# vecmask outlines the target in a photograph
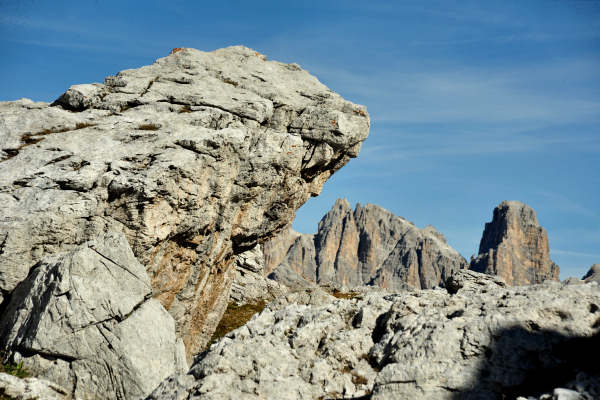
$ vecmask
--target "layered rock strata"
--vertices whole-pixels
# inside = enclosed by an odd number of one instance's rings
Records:
[[[365,293],[362,298],[340,301],[326,296],[311,304],[275,302],[245,325],[229,334],[195,362],[188,374],[174,375],[160,385],[148,399],[253,399],[276,398],[301,399],[344,398],[368,398],[373,400],[414,398],[457,399],[497,399],[518,397],[551,398],[552,393],[576,393],[584,399],[598,398],[600,394],[600,374],[597,363],[600,334],[600,288],[597,283],[566,285],[554,282],[528,286],[509,286],[500,278],[461,269],[448,282],[447,289],[424,290],[392,295]]]
[[[74,85],[52,105],[25,100],[0,103],[0,298],[3,309],[15,288],[26,279],[32,267],[46,256],[70,250],[107,232],[122,232],[150,278],[152,294],[174,318],[177,336],[183,339],[188,359],[206,344],[226,307],[234,274],[234,255],[246,251],[294,220],[295,210],[319,191],[329,176],[357,155],[370,127],[365,108],[342,99],[297,65],[266,61],[266,57],[248,48],[237,46],[206,53],[192,49],[181,49],[142,68],[127,70],[106,78],[103,84]]]
[[[357,205],[354,212],[346,200],[338,199],[333,207],[319,222],[318,232],[314,235],[295,233],[290,227],[279,236],[267,242],[264,247],[267,273],[276,268],[293,271],[305,279],[319,284],[332,283],[348,286],[375,285],[392,290],[403,290],[408,285],[415,288],[430,288],[443,284],[452,273],[468,266],[464,258],[448,245],[443,235],[430,226],[420,230],[409,221],[373,204]],[[276,272],[274,277],[291,273]]]
[[[525,204],[517,201],[504,201],[494,209],[492,222],[486,223],[480,244],[478,256],[471,260],[470,267],[474,271],[501,276],[509,285],[524,285],[538,283],[548,280],[559,280],[559,267],[550,259],[547,233],[543,227],[539,226],[535,211]]]

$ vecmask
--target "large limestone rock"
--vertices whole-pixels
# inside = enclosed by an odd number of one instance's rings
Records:
[[[0,103],[0,302],[4,300],[28,275],[31,267],[47,255],[73,249],[107,231],[122,232],[149,276],[153,295],[169,311],[176,323],[177,336],[184,340],[188,359],[206,345],[226,306],[234,273],[234,255],[250,249],[292,221],[296,210],[311,196],[317,195],[327,178],[358,154],[362,141],[368,136],[369,120],[365,108],[342,99],[297,65],[266,61],[266,57],[248,48],[236,46],[207,53],[192,49],[180,49],[148,66],[124,71],[106,78],[104,84],[74,85],[52,105],[25,100]]]
[[[170,374],[187,371],[183,343],[175,335],[175,325],[172,318],[159,302],[151,297],[152,291],[145,269],[134,256],[124,235],[110,233],[80,246],[71,252],[59,253],[45,257],[34,267],[26,280],[20,283],[11,295],[11,299],[0,322],[0,346],[8,351],[8,357],[17,362],[23,362],[25,368],[35,376],[42,377],[69,389],[75,399],[135,399],[146,395]]]
[[[532,208],[523,203],[516,201],[504,201],[494,209],[492,222],[486,223],[480,244],[478,256],[471,260],[470,268],[475,271],[499,276],[511,285],[524,285],[542,282],[546,280],[559,280],[559,267],[549,257],[549,248],[547,234],[544,228],[538,225],[536,214]]]
[[[404,290],[407,284],[415,288],[430,288],[442,284],[456,270],[467,267],[467,261],[447,244],[444,236],[431,226],[419,229],[407,220],[373,204],[357,205],[354,212],[346,200],[338,199],[332,208],[319,223],[318,232],[314,235],[296,233],[289,228],[280,236],[270,240],[263,246],[267,263],[266,271],[276,268],[283,268],[287,271],[291,270],[307,280],[321,284],[333,283],[351,287],[368,284],[375,285],[392,290]],[[275,275],[289,276],[278,271]]]
[[[509,286],[500,278],[461,269],[448,282],[447,289],[423,290],[393,295],[366,293],[362,299],[342,300],[324,299],[311,305],[288,303],[271,304],[244,326],[230,333],[195,362],[188,374],[172,376],[158,387],[148,399],[287,399],[368,398],[373,400],[402,399],[449,399],[564,398],[559,396],[575,393],[583,399],[600,398],[600,373],[597,362],[600,345],[600,288],[597,283],[566,285],[554,282],[528,286]]]

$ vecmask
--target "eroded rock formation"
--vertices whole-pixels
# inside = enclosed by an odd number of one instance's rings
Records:
[[[357,155],[370,127],[365,108],[342,99],[297,65],[266,61],[266,57],[248,48],[237,46],[206,53],[192,49],[181,49],[151,65],[107,77],[103,84],[74,85],[52,105],[25,100],[0,103],[0,298],[3,322],[15,307],[31,313],[37,298],[29,289],[44,290],[62,304],[60,293],[38,281],[52,268],[63,268],[46,257],[82,250],[80,246],[107,234],[122,233],[136,258],[148,273],[151,295],[161,303],[146,300],[136,311],[164,307],[175,320],[176,336],[184,341],[188,360],[207,343],[226,306],[233,277],[235,256],[253,247],[291,222],[298,207],[321,190],[323,183],[336,171]],[[35,328],[18,312],[12,314],[33,336],[13,335],[3,338],[6,345],[27,346],[25,357],[43,357]],[[17,289],[23,298],[31,295],[32,304],[25,304],[11,294]],[[58,315],[50,314],[48,321],[54,323]],[[80,360],[78,353],[64,361]],[[129,324],[131,315],[120,323]],[[48,357],[58,357],[49,350]]]
[[[296,233],[288,227],[281,235],[264,244],[267,274],[276,268],[280,269],[291,270],[307,280],[321,284],[330,282],[350,287],[368,284],[395,290],[405,289],[407,284],[415,288],[430,288],[442,284],[456,270],[467,267],[467,261],[447,244],[444,236],[431,226],[419,229],[406,219],[394,215],[381,207],[371,204],[365,206],[357,205],[354,212],[346,200],[338,199],[332,208],[319,223],[318,232],[314,235]],[[289,275],[289,272],[276,271],[273,277]]]
[[[547,233],[543,227],[539,226],[535,211],[525,204],[517,201],[504,201],[494,209],[492,222],[486,223],[480,244],[478,256],[471,260],[470,269],[476,271],[501,276],[509,285],[524,285],[538,283],[548,280],[559,280],[559,267],[550,259]]]
[[[312,303],[272,303],[246,325],[230,333],[195,362],[188,374],[175,375],[161,384],[149,399],[253,399],[276,398],[303,399],[339,398],[400,399],[495,399],[534,396],[556,392],[575,392],[587,400],[600,396],[600,375],[597,363],[600,334],[600,289],[597,283],[566,285],[554,282],[528,286],[508,286],[501,278],[460,269],[448,282],[447,289],[423,290],[391,295],[365,293],[362,298],[340,301],[326,296]]]
[[[265,263],[261,245],[258,245],[254,248],[236,256],[235,274],[230,293],[230,301],[238,305],[257,303],[263,301],[271,301],[287,293],[289,288],[274,280],[265,277],[264,267]]]

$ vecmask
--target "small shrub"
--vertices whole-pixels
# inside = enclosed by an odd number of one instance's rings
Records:
[[[75,129],[74,130],[84,129],[85,128],[95,126],[95,124],[91,123],[84,122],[82,123],[76,123]]]
[[[24,378],[30,376],[29,372],[23,368],[23,362],[17,363],[13,363],[5,361],[4,354],[0,354],[0,372],[15,376],[19,378]]]
[[[156,131],[160,129],[160,126],[155,124],[151,124],[142,124],[138,126],[138,130],[152,131]]]
[[[339,299],[352,299],[356,298],[358,299],[362,299],[362,294],[357,292],[351,292],[345,293],[347,292],[342,292],[336,289],[334,289],[332,293],[333,296]]]
[[[182,108],[179,109],[178,113],[191,113],[192,111],[191,107],[188,105],[183,105]]]
[[[233,79],[226,78],[222,80],[224,81],[222,82],[224,82],[233,86],[236,87],[238,86],[238,83],[232,80]]]

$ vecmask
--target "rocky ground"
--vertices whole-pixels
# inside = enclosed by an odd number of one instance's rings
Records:
[[[154,391],[149,399],[302,399],[349,398],[389,399],[393,398],[456,399],[497,399],[518,397],[559,398],[576,393],[584,400],[600,397],[600,376],[597,362],[600,334],[600,289],[597,283],[571,285],[554,282],[528,286],[511,287],[499,278],[462,269],[447,281],[447,289],[425,290],[387,295],[368,293],[352,299],[342,300],[324,294],[312,293],[301,300],[290,295],[288,301],[275,302],[244,326],[232,332],[196,360],[188,373],[171,376]]]
[[[319,192],[326,180],[358,153],[370,127],[365,108],[342,99],[297,65],[275,62],[246,47],[236,46],[208,53],[180,47],[151,65],[107,77],[103,84],[74,85],[52,104],[23,100],[0,103],[0,358],[34,375],[23,379],[0,372],[0,398],[35,399],[411,399],[600,399],[599,341],[600,335],[600,270],[596,264],[584,278],[557,282],[558,267],[549,259],[547,237],[530,208],[519,202],[502,202],[484,232],[478,257],[468,264],[432,226],[423,229],[372,204],[355,208],[340,200],[322,220],[317,235],[300,234],[287,229],[300,205]],[[226,309],[238,312],[232,321],[221,320]],[[230,327],[213,335],[220,321]],[[267,241],[280,232],[283,239]]]

